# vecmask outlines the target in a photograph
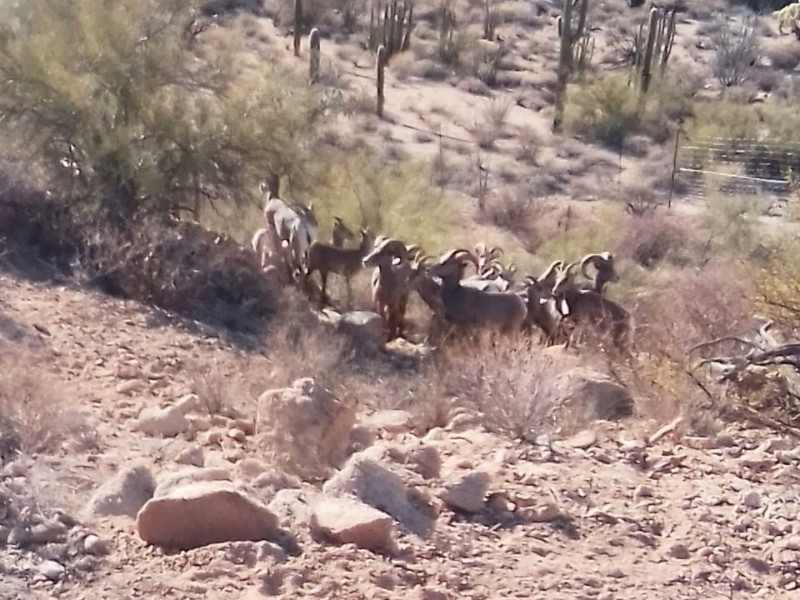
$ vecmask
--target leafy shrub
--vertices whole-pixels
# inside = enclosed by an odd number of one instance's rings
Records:
[[[567,118],[568,127],[576,133],[616,150],[622,147],[630,137],[644,133],[659,144],[670,138],[674,122],[682,118],[688,113],[689,105],[683,83],[673,81],[655,81],[642,105],[636,88],[629,85],[626,77],[616,74],[599,77],[582,86],[574,86],[570,95]]]
[[[722,87],[727,87],[740,84],[747,80],[754,66],[760,55],[759,38],[756,26],[757,22],[756,17],[743,17],[741,23],[734,27],[726,21],[722,22],[719,28],[711,37],[712,44],[715,52],[712,67],[714,75]]]
[[[314,93],[288,73],[261,63],[247,66],[240,41],[223,28],[207,33],[192,6],[181,0],[123,0],[110,4],[102,0],[51,3],[46,0],[33,0],[8,7],[10,14],[0,23],[0,73],[6,83],[0,91],[0,117],[21,144],[34,147],[35,157],[58,189],[72,190],[72,197],[86,211],[124,218],[142,209],[162,213],[182,207],[194,209],[206,198],[240,198],[257,180],[269,175],[290,177],[298,185],[302,180],[317,104]]]

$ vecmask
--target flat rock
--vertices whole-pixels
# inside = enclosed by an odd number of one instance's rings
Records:
[[[360,425],[374,431],[384,431],[392,433],[397,433],[411,431],[413,424],[413,416],[408,411],[402,410],[379,410],[367,415],[359,415],[359,419]]]
[[[406,485],[399,475],[380,463],[360,453],[352,456],[342,469],[323,485],[323,493],[333,497],[348,497],[355,498],[390,515],[406,529],[419,535],[428,535],[432,530],[436,516],[435,510],[428,499],[419,491]]]
[[[150,544],[173,549],[184,550],[226,541],[258,541],[266,539],[278,528],[278,520],[275,514],[227,481],[207,481],[193,483],[170,490],[166,495],[149,500],[137,514],[137,529],[141,539]]]
[[[481,471],[475,471],[462,474],[446,484],[439,494],[440,499],[451,508],[461,511],[475,513],[483,510],[490,480],[489,474]]]
[[[312,533],[337,544],[353,544],[360,548],[377,551],[390,549],[392,542],[392,518],[387,514],[359,501],[346,498],[330,498],[322,497],[315,502],[311,510],[310,519],[310,526]]]

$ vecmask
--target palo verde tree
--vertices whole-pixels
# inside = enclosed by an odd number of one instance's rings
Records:
[[[286,72],[251,58],[230,31],[200,20],[197,0],[27,0],[3,5],[0,22],[0,122],[6,136],[33,155],[53,184],[88,214],[129,218],[138,213],[164,214],[182,207],[194,211],[206,200],[242,201],[258,179],[287,177],[294,186],[303,181],[312,145],[313,121],[320,113],[315,91]]]

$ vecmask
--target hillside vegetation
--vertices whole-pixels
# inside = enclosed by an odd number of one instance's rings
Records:
[[[0,2],[0,507],[0,597],[194,597],[502,598],[545,594],[548,598],[731,597],[766,590],[775,599],[796,592],[800,571],[796,441],[800,431],[800,272],[796,265],[800,187],[800,23],[795,1],[679,0],[658,5],[618,0],[376,0],[28,0]],[[330,274],[326,308],[315,275],[281,271],[291,248],[272,249],[267,266],[251,245],[267,201],[276,197],[314,212],[316,239],[327,242],[338,217],[354,235],[344,245],[356,248],[360,231],[399,240],[432,264],[450,249],[497,248],[512,292],[529,302],[530,282],[556,261],[577,264],[585,255],[610,252],[617,275],[600,294],[630,318],[630,344],[621,348],[580,322],[548,288],[562,337],[547,344],[545,327],[460,339],[450,305],[424,298],[425,283],[446,281],[412,260],[404,335],[387,341],[372,295],[373,272],[357,257],[349,306],[342,276]],[[147,515],[187,486],[237,502],[147,524]],[[173,532],[199,515],[208,527]],[[267,533],[214,536],[237,529]]]

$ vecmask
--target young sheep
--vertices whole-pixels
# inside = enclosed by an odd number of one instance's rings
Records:
[[[267,195],[263,211],[263,215],[271,240],[271,245],[279,251],[287,254],[287,260],[293,273],[302,273],[307,260],[308,250],[315,238],[317,222],[313,210],[313,203],[306,206],[299,204],[288,204],[279,198],[272,198],[267,188],[262,183],[262,190]]]
[[[337,247],[344,247],[344,243],[348,240],[351,240],[355,238],[355,234],[349,229],[339,217],[334,217],[331,236],[331,245]]]
[[[388,341],[403,336],[405,315],[410,292],[409,281],[411,274],[411,267],[408,261],[410,251],[415,248],[407,246],[399,240],[382,238],[377,240],[372,251],[361,261],[366,268],[374,268],[371,282],[373,303],[384,324],[387,331]]]
[[[557,308],[563,319],[570,321],[576,324],[582,322],[591,324],[599,333],[610,335],[612,342],[617,349],[623,351],[630,345],[633,326],[631,314],[618,304],[591,290],[581,290],[574,283],[572,271],[579,263],[571,263],[558,274],[552,292]]]
[[[453,249],[446,253],[428,271],[428,276],[441,278],[441,296],[446,320],[457,327],[464,329],[483,328],[507,333],[520,330],[528,312],[524,301],[518,294],[507,292],[490,292],[462,286],[460,280],[466,260],[478,266],[478,260],[472,252],[464,249]]]
[[[329,273],[335,273],[345,278],[347,289],[347,295],[346,306],[351,306],[352,294],[351,277],[362,268],[362,260],[369,253],[373,246],[374,238],[367,229],[360,229],[360,245],[355,248],[341,248],[317,241],[311,244],[308,251],[304,282],[307,288],[309,279],[315,271],[319,271],[321,282],[321,292],[320,303],[324,305],[326,303],[330,304],[330,300],[326,293],[327,281]]]
[[[583,290],[590,290],[602,295],[606,284],[610,282],[615,282],[619,281],[619,276],[616,271],[614,265],[614,255],[607,251],[605,252],[586,255],[580,262],[580,270],[584,277],[590,281],[579,284],[578,287]],[[593,265],[596,271],[593,278],[587,271],[589,265]]]
[[[543,278],[538,280],[534,277],[528,277],[523,282],[524,288],[521,294],[526,303],[527,313],[524,323],[524,328],[529,331],[535,326],[540,330],[546,345],[551,345],[563,342],[566,337],[562,321],[562,317],[557,308],[556,302],[552,294],[552,282],[548,285],[547,279]]]

